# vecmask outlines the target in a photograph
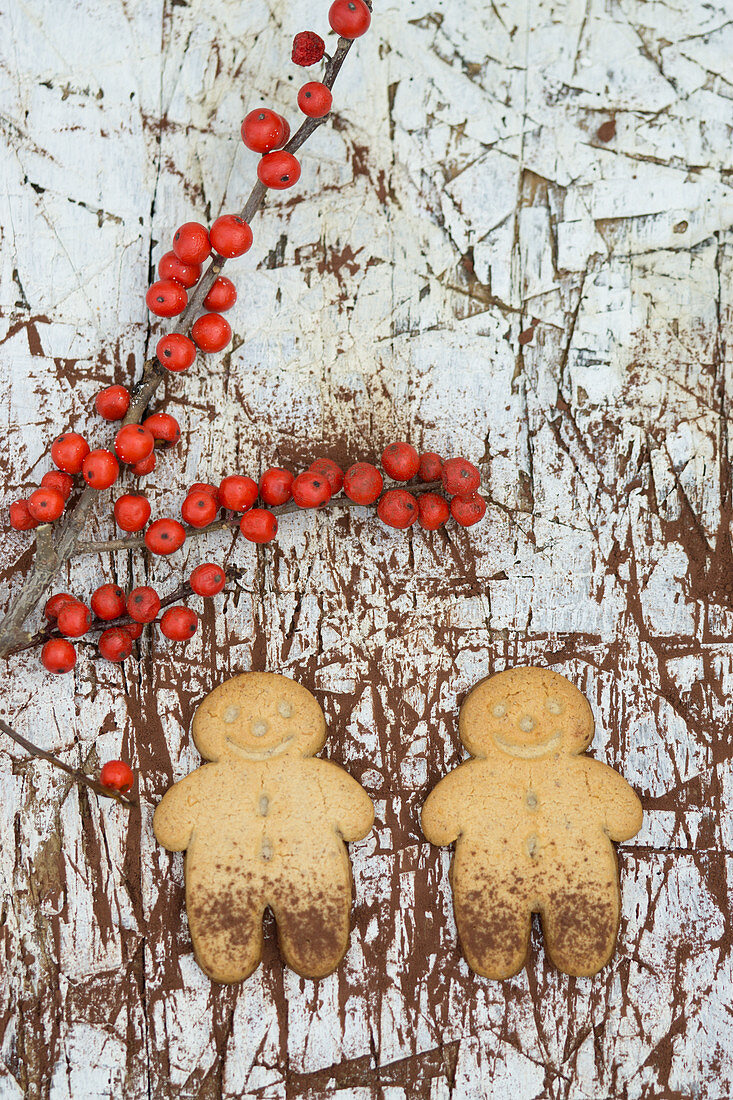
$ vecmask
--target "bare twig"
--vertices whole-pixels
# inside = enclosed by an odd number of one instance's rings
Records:
[[[60,569],[71,558],[93,504],[99,497],[98,491],[86,487],[73,509],[69,511],[54,546],[47,524],[38,529],[34,565],[21,591],[0,623],[0,657],[6,657],[31,641],[33,636],[23,628],[25,621],[44,596]],[[131,392],[131,402],[124,424],[140,423],[151,399],[168,372],[154,356],[144,364],[142,376]],[[188,331],[202,307],[204,299],[227,262],[215,254],[191,296],[179,320],[178,331]],[[326,66],[323,82],[331,89],[352,45],[352,40],[339,38],[336,49]],[[329,116],[316,119],[306,118],[284,148],[291,153],[297,151]],[[266,189],[258,180],[239,215],[248,223],[262,206],[266,195]]]
[[[129,809],[137,805],[137,800],[125,796],[116,791],[107,788],[81,771],[71,767],[49,752],[37,746],[16,731],[4,720],[0,719],[0,729],[8,736],[33,756],[43,759],[63,771],[77,782],[81,783],[93,790],[99,795],[115,800]]]

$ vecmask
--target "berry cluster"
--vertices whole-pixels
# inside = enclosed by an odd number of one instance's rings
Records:
[[[180,226],[173,236],[172,249],[164,254],[158,265],[159,278],[147,291],[146,300],[149,310],[158,316],[168,318],[179,316],[188,306],[188,292],[196,287],[201,277],[203,263],[213,254],[217,264],[244,255],[252,246],[253,236],[250,225],[238,214],[226,214],[217,218],[208,230],[200,223],[188,222]],[[189,336],[181,332],[168,333],[157,342],[156,353],[159,362],[174,373],[187,370],[194,361],[197,349],[209,354],[223,350],[231,340],[231,327],[222,314],[231,308],[237,300],[237,291],[231,280],[219,274],[203,300],[205,312],[192,324]],[[298,183],[301,173],[300,163],[293,153],[284,148],[290,140],[291,130],[287,120],[271,108],[261,107],[248,113],[241,125],[241,137],[245,146],[261,155],[257,170],[258,179],[267,189],[284,190]],[[335,0],[329,12],[329,25],[341,38],[352,40],[364,34],[370,25],[371,15],[365,0]],[[296,100],[301,111],[307,118],[323,119],[332,108],[332,91],[325,83],[311,80],[300,89]],[[316,32],[306,31],[295,35],[291,59],[300,66],[311,66],[325,57],[325,42]]]
[[[9,508],[11,526],[18,530],[31,530],[43,523],[52,523],[61,517],[74,487],[74,477],[80,474],[89,487],[101,491],[114,485],[120,473],[120,463],[129,466],[133,474],[144,475],[151,473],[156,464],[155,445],[170,447],[179,442],[181,432],[178,422],[170,414],[158,412],[149,416],[140,424],[124,425],[116,434],[112,451],[107,449],[92,450],[84,436],[74,432],[65,433],[52,442],[51,457],[57,469],[43,475],[40,486],[26,498],[15,500]],[[99,392],[95,400],[96,411],[107,421],[119,420],[125,416],[130,404],[130,394],[122,385],[113,385]],[[122,497],[115,506],[115,515],[119,505],[126,517],[133,513],[124,501],[144,501],[143,497]],[[123,528],[127,530],[137,530],[145,524],[151,512],[146,501],[147,511],[138,526]],[[138,503],[138,520],[146,509]]]
[[[487,504],[478,492],[480,477],[478,468],[460,456],[443,461],[435,452],[420,453],[407,442],[394,442],[383,451],[380,468],[369,462],[357,462],[344,471],[330,458],[317,458],[306,471],[295,474],[279,466],[266,469],[258,481],[240,473],[226,476],[219,484],[193,483],[181,506],[181,515],[188,527],[172,517],[158,518],[148,525],[143,540],[150,553],[167,556],[181,548],[190,533],[210,526],[224,510],[228,514],[227,525],[237,524],[245,538],[256,545],[271,542],[278,532],[278,514],[324,506],[331,502],[367,506],[376,504],[377,517],[388,527],[405,529],[417,522],[424,530],[435,531],[452,517],[464,528],[481,521]],[[44,614],[54,633],[44,644],[40,657],[48,672],[67,673],[76,665],[76,652],[72,642],[101,627],[98,649],[101,656],[116,663],[127,659],[145,624],[157,622],[163,636],[184,643],[197,631],[198,615],[183,605],[167,607],[158,622],[162,604],[159,594],[150,586],[137,587],[126,596],[118,586],[109,582],[94,590],[88,605],[69,593],[58,593],[47,601]],[[143,530],[151,515],[151,505],[144,495],[125,494],[115,502],[114,513],[118,526],[131,533]],[[225,587],[226,573],[220,566],[207,562],[192,571],[186,591],[204,597],[213,597]],[[411,483],[409,488],[385,487],[385,476],[400,484]]]
[[[187,642],[197,632],[199,619],[195,611],[180,604],[168,607],[158,620],[162,607],[161,598],[155,589],[149,586],[136,587],[127,596],[117,584],[105,583],[92,593],[88,606],[70,593],[57,593],[46,602],[44,613],[49,627],[54,633],[42,647],[40,659],[47,670],[56,674],[70,673],[76,663],[76,648],[70,639],[79,640],[94,630],[102,630],[97,644],[99,654],[107,660],[118,663],[130,656],[133,642],[139,638],[145,625],[156,622],[165,638],[178,642]],[[188,579],[188,588],[191,593],[205,597],[212,597],[222,590],[226,582],[226,574],[221,567],[213,563],[204,563],[193,570]]]

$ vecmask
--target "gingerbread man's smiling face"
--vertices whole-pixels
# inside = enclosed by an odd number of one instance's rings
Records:
[[[499,753],[518,759],[542,759],[561,754],[577,754],[585,751],[593,737],[594,723],[591,709],[584,695],[563,676],[550,670],[532,667],[519,667],[494,675],[476,686],[466,699],[461,709],[459,725],[461,740],[472,755],[482,757]]]
[[[326,732],[323,712],[315,697],[304,687],[286,677],[271,673],[250,672],[239,675],[219,686],[202,701],[195,715],[192,730],[195,742],[203,757],[212,761],[228,758],[261,762],[285,755],[310,756],[323,746]]]

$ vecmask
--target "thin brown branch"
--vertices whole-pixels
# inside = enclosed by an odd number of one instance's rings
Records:
[[[63,564],[71,557],[84,528],[87,517],[99,494],[95,489],[85,488],[73,509],[69,512],[54,545],[39,528],[36,538],[37,553],[32,570],[8,612],[0,623],[0,657],[5,657],[31,640],[32,635],[23,628],[27,618],[44,597]],[[142,376],[131,391],[131,402],[124,424],[139,423],[161,382],[169,373],[154,356],[144,364]],[[192,294],[179,321],[179,330],[188,331],[203,305],[203,300],[225,265],[225,259],[215,254]],[[331,89],[354,42],[340,37],[336,49],[326,66],[323,82]],[[329,116],[318,119],[306,118],[284,148],[291,153],[297,151]],[[239,214],[248,224],[263,204],[267,190],[258,180]]]
[[[137,800],[125,796],[116,791],[107,788],[81,771],[70,766],[49,752],[37,746],[15,730],[6,722],[0,718],[0,729],[8,736],[27,751],[31,755],[45,760],[64,772],[77,782],[85,785],[101,796],[112,799],[129,809],[137,805]]]

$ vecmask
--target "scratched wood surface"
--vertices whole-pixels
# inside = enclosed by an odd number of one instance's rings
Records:
[[[123,755],[140,771],[142,814],[99,801],[18,751],[0,755],[1,991],[0,1097],[450,1098],[721,1098],[733,1094],[730,892],[733,783],[733,580],[729,399],[731,371],[733,8],[729,2],[377,0],[372,32],[353,49],[336,89],[334,118],[304,150],[301,184],[267,203],[250,253],[235,266],[234,350],[168,382],[162,404],[182,420],[183,442],[147,484],[157,515],[178,509],[186,482],[329,454],[340,460],[374,457],[394,437],[480,461],[491,507],[477,530],[388,532],[371,515],[288,517],[275,548],[260,550],[217,534],[168,560],[77,557],[57,587],[87,594],[104,579],[173,588],[182,569],[212,557],[248,567],[239,589],[204,609],[202,631],[184,651],[150,638],[122,668],[83,656],[72,676],[51,680],[34,654],[13,658],[3,672],[2,713],[25,733],[77,766]],[[292,117],[301,72],[288,62],[291,34],[307,25],[324,32],[327,5],[281,0],[21,0],[0,13],[0,124],[3,135],[0,360],[5,504],[48,470],[50,439],[72,425],[106,445],[110,433],[89,410],[100,385],[132,380],[156,337],[142,301],[150,270],[177,223],[236,209],[254,181],[255,157],[238,141],[242,114],[265,100]],[[587,693],[598,721],[592,752],[624,773],[645,801],[644,830],[620,851],[624,917],[616,960],[594,980],[568,980],[547,965],[536,928],[528,971],[502,985],[474,977],[460,959],[450,905],[447,852],[431,848],[420,834],[417,811],[432,785],[462,758],[455,717],[466,688],[490,671],[530,660],[566,673]],[[316,985],[282,969],[270,924],[264,966],[241,987],[214,987],[194,965],[182,905],[182,861],[155,845],[151,811],[168,784],[199,764],[187,730],[197,701],[225,676],[252,667],[288,672],[317,691],[330,721],[329,753],[362,781],[378,807],[373,835],[352,847],[357,897],[351,950],[339,973]],[[5,607],[30,564],[30,536],[4,531],[1,564]],[[93,530],[113,533],[105,505]]]

